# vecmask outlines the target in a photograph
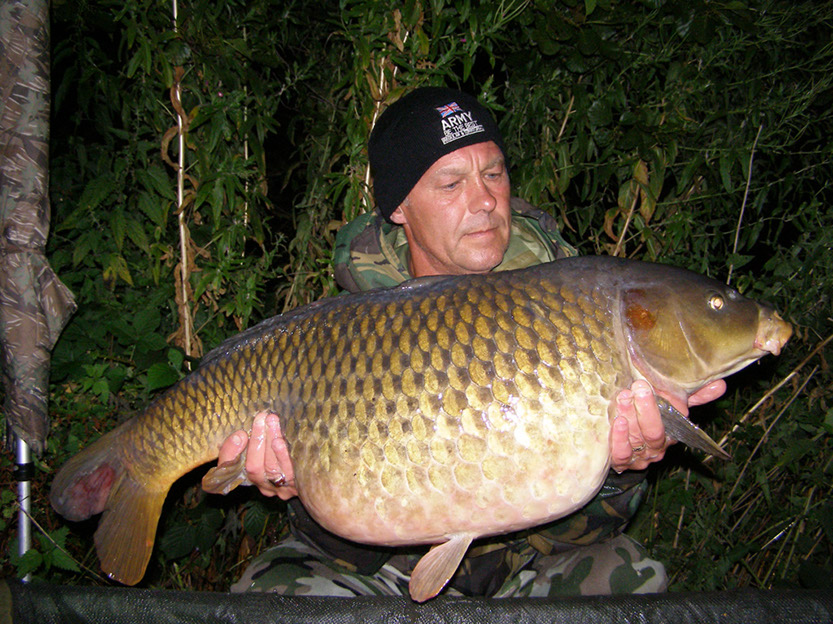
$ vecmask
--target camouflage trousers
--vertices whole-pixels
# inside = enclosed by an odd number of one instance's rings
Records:
[[[572,548],[568,551],[546,556],[533,550],[528,561],[518,572],[507,579],[493,596],[500,598],[622,594],[663,592],[667,586],[667,578],[663,564],[649,558],[644,548],[626,535],[622,534],[604,542]],[[349,571],[335,561],[322,556],[313,547],[291,537],[259,555],[231,588],[232,592],[258,591],[292,595],[340,596],[395,595],[408,595],[409,574],[419,557],[411,555],[395,555],[373,575],[368,576]],[[455,589],[447,588],[444,593],[448,595],[461,595]]]

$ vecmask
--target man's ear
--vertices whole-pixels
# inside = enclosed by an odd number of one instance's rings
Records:
[[[407,222],[404,212],[402,208],[402,203],[391,213],[390,217],[390,221],[396,224],[403,225]]]

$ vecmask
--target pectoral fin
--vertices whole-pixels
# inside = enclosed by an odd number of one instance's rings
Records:
[[[423,602],[437,595],[448,582],[457,569],[470,544],[477,535],[465,533],[452,536],[450,540],[444,543],[436,545],[425,555],[420,559],[412,573],[409,585],[410,594],[412,599],[418,602]]]
[[[657,404],[659,408],[662,421],[665,427],[666,435],[679,441],[692,448],[697,449],[726,461],[732,457],[709,436],[664,399],[657,397]]]
[[[245,468],[246,458],[246,453],[244,450],[236,459],[219,465],[209,470],[204,476],[202,480],[202,487],[205,492],[216,494],[227,494],[240,485],[252,485],[247,477]]]

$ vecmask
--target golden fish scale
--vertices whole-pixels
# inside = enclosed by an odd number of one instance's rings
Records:
[[[450,532],[471,531],[482,534],[535,525],[580,507],[599,487],[607,470],[609,425],[607,407],[616,389],[630,382],[617,353],[610,303],[592,288],[544,281],[533,286],[508,279],[493,281],[491,288],[472,278],[463,289],[429,290],[412,299],[401,298],[355,305],[323,306],[251,340],[207,364],[171,390],[135,421],[130,463],[134,472],[158,475],[169,464],[172,474],[213,459],[220,444],[234,429],[247,429],[256,410],[269,408],[279,413],[289,445],[302,501],[320,523],[346,537],[369,543],[392,544],[440,540]],[[172,419],[157,418],[159,409],[177,415]]]
[[[595,491],[606,473],[609,429],[607,407],[614,391],[624,383],[623,367],[607,345],[615,344],[609,305],[591,290],[552,284],[523,289],[506,280],[487,292],[477,285],[415,302],[376,304],[347,320],[337,309],[311,323],[312,350],[299,354],[298,370],[324,369],[309,403],[294,406],[288,401],[281,406],[303,502],[322,524],[356,540],[390,544],[441,538],[449,529],[487,531],[533,525],[577,508]],[[326,368],[316,363],[328,361],[342,336],[349,336],[351,347]]]

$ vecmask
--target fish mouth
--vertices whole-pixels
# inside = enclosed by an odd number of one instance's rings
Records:
[[[762,310],[758,333],[756,335],[754,346],[758,350],[770,353],[777,356],[792,335],[793,331],[792,326],[781,318],[777,312],[769,310]]]

